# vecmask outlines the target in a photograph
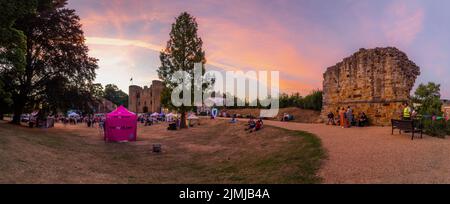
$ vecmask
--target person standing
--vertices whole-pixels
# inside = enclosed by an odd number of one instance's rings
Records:
[[[346,112],[344,107],[341,107],[343,108],[339,111],[340,121],[340,126],[343,128],[347,127],[346,126],[346,122],[347,122],[346,118],[345,114],[346,116]]]
[[[402,120],[411,120],[411,109],[408,104],[409,103],[405,102],[404,105],[402,117]]]
[[[346,113],[347,123],[347,127],[351,127],[352,126],[353,118],[353,112],[350,106],[348,106],[347,109]]]

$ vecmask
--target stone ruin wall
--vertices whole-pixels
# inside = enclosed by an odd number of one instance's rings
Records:
[[[156,112],[160,112],[162,107],[161,100],[161,94],[164,88],[163,83],[157,80],[153,80],[150,87],[145,86],[144,88],[132,84],[129,88],[129,98],[128,103],[129,101],[128,109],[133,112],[138,113],[144,113],[144,109],[145,110],[150,113]]]
[[[408,101],[410,96],[410,92],[414,85],[416,79],[420,72],[420,68],[413,62],[409,60],[406,54],[397,49],[392,47],[386,48],[362,49],[334,66],[328,68],[324,74],[323,89],[323,107],[321,117],[326,121],[327,115],[331,110],[336,116],[339,107],[344,107],[351,106],[356,117],[361,112],[365,112],[369,119],[371,125],[389,125],[391,119],[396,119],[400,117],[402,103]]]

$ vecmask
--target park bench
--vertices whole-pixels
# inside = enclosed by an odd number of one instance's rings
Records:
[[[414,134],[417,132],[418,134],[420,131],[420,138],[424,138],[422,136],[423,131],[418,122],[413,120],[397,120],[393,119],[391,120],[392,126],[392,136],[394,133],[394,129],[399,129],[399,133],[400,135],[402,130],[406,132],[407,131],[411,132],[412,133],[412,137],[411,140],[415,139],[414,138]]]

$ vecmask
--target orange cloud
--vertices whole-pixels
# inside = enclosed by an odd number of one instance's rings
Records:
[[[162,50],[163,46],[153,44],[137,40],[133,40],[117,39],[113,38],[93,37],[86,37],[86,42],[87,44],[98,45],[120,46],[133,46],[153,50],[158,52]]]
[[[320,84],[322,71],[324,67],[317,66],[317,63],[304,59],[292,42],[285,40],[281,37],[286,31],[275,24],[271,24],[264,28],[258,30],[245,27],[224,20],[214,19],[200,19],[201,30],[207,52],[208,60],[223,62],[234,65],[240,68],[245,68],[271,70],[279,71],[284,75],[295,77],[308,83],[315,82],[314,85]],[[297,87],[304,90],[308,87]],[[286,88],[282,86],[282,89]],[[320,47],[320,45],[315,46]]]

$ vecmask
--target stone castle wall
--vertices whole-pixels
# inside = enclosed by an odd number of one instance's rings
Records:
[[[336,115],[337,108],[351,106],[356,117],[359,112],[366,112],[372,125],[389,125],[392,118],[398,118],[401,114],[401,104],[409,100],[410,92],[414,85],[416,78],[420,73],[420,68],[413,62],[409,60],[406,54],[397,49],[392,47],[387,48],[362,49],[334,66],[328,68],[324,74],[323,89],[323,107],[321,116],[325,120],[328,113],[332,112]]]
[[[161,94],[164,88],[162,82],[157,80],[154,80],[149,88],[146,86],[143,88],[139,86],[133,85],[129,87],[129,105],[128,107],[130,111],[138,113],[146,113],[161,112],[162,105],[161,104]]]

